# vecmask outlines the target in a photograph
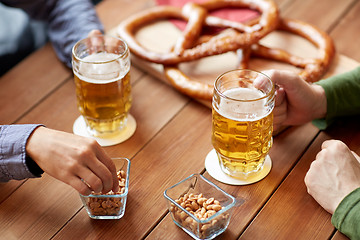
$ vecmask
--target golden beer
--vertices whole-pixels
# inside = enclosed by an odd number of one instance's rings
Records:
[[[272,83],[266,88],[270,88],[270,95],[263,90],[256,89],[248,78],[246,78],[246,84],[239,84],[238,76],[233,76],[235,79],[234,84],[224,83],[224,81],[233,81],[234,79],[223,80],[223,86],[220,94],[215,88],[213,103],[212,116],[212,144],[217,153],[222,170],[230,176],[241,178],[246,178],[249,174],[258,172],[262,168],[265,159],[272,145],[273,114],[272,112],[274,104],[274,92],[272,88]]]
[[[77,61],[74,57],[73,63],[74,77],[76,88],[76,92],[78,107],[79,111],[86,121],[87,127],[91,135],[99,137],[104,137],[111,136],[119,133],[126,124],[127,117],[131,104],[130,65],[129,55],[125,47],[126,52],[120,55],[116,53],[100,52],[89,54]]]

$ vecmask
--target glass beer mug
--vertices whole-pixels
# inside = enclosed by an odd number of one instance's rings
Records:
[[[77,42],[73,48],[73,68],[76,91],[78,109],[85,120],[87,129],[91,136],[98,137],[107,137],[119,134],[126,125],[128,114],[132,101],[131,95],[130,74],[130,56],[127,44],[123,40],[113,37],[100,35],[86,38]]]
[[[272,145],[273,117],[273,112],[275,96],[275,88],[273,83],[270,78],[259,72],[239,69],[227,72],[221,75],[216,79],[215,84],[212,106],[212,144],[217,154],[222,171],[234,178],[245,179],[251,175],[258,173],[262,168],[265,160]]]

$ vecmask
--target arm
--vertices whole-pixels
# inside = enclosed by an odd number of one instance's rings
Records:
[[[35,176],[31,171],[28,166],[27,162],[30,162],[28,156],[27,156],[25,147],[28,139],[31,134],[39,125],[32,125],[0,125],[0,181],[3,182],[8,181],[12,179],[20,180],[21,179],[28,178],[39,177],[42,171],[37,171],[35,166]]]
[[[347,236],[351,239],[360,239],[360,188],[357,188],[344,198],[336,209],[331,219],[332,224],[341,232]]]
[[[317,155],[305,177],[305,182],[309,194],[327,211],[332,214],[332,223],[338,230],[353,239],[358,239],[360,236],[360,165],[360,157],[349,149],[343,142],[335,140],[325,141],[322,145],[322,149]]]
[[[96,141],[92,139],[74,135],[69,133],[49,129],[39,125],[1,125],[0,140],[0,178],[3,182],[12,179],[22,179],[32,177],[38,177],[39,175],[35,175],[29,170],[42,170],[57,179],[71,186],[83,195],[89,195],[92,191],[105,193],[111,190],[117,192],[119,188],[115,165]]]
[[[320,129],[324,129],[333,122],[336,117],[340,117],[347,116],[356,115],[360,114],[360,66],[351,71],[328,78],[315,83],[323,88],[325,92],[327,100],[327,113],[325,118],[319,119],[312,122]]]
[[[298,125],[303,124],[317,118],[323,118],[326,114],[326,105],[327,107],[325,92],[321,86],[310,84],[306,82],[295,73],[291,71],[270,70],[263,73],[270,77],[277,87],[275,100],[274,117],[274,132],[282,127],[280,126],[293,125]]]
[[[32,1],[26,0],[13,1],[9,0],[2,0],[3,3],[13,7],[21,8],[29,14],[33,18],[46,21],[49,25],[48,33],[49,37],[60,60],[65,63],[69,67],[71,67],[72,46],[81,39],[86,38],[90,31],[95,30],[103,31],[103,27],[98,18],[92,3],[88,0],[36,0]]]
[[[284,71],[276,70],[264,71],[275,83],[278,87],[276,94],[274,114],[274,129],[275,131],[284,125],[299,125],[313,120],[313,124],[320,129],[324,129],[333,121],[338,117],[360,114],[360,67],[351,71],[326,79],[320,81],[314,84],[307,83],[295,73],[290,71]]]

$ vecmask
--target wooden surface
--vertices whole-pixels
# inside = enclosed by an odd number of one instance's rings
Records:
[[[270,154],[273,161],[273,167],[269,175],[258,183],[246,186],[231,186],[220,183],[210,177],[204,167],[204,158],[211,149],[210,135],[211,129],[211,112],[208,108],[189,98],[180,94],[163,82],[133,66],[131,71],[134,103],[131,112],[137,122],[137,129],[133,137],[122,144],[105,148],[110,156],[124,156],[131,159],[130,186],[125,215],[121,220],[91,220],[83,208],[79,197],[75,190],[45,174],[42,178],[0,183],[0,239],[191,239],[188,235],[175,225],[167,211],[163,190],[194,173],[201,173],[238,199],[244,199],[246,203],[236,208],[229,227],[218,239],[348,239],[331,226],[331,216],[318,205],[307,192],[303,181],[305,174],[320,148],[322,142],[327,139],[341,139],[355,152],[360,153],[360,132],[359,119],[339,122],[325,132],[320,131],[310,124],[289,128],[274,138],[274,144]],[[51,128],[71,132],[73,122],[78,116],[72,72],[58,61],[52,47],[48,44],[28,57],[0,79],[0,124],[29,123],[42,123]],[[360,52],[354,43],[360,38],[359,26],[360,22],[360,0],[277,0],[282,15],[308,22],[329,33],[334,39],[338,54],[343,60],[334,63],[339,72],[345,71],[360,62]],[[112,30],[125,18],[136,12],[154,5],[150,0],[105,0],[97,6],[98,13],[108,32]]]

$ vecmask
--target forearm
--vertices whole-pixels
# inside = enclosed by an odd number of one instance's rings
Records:
[[[58,1],[56,8],[54,8],[50,15],[49,28],[49,37],[61,61],[65,62],[68,67],[71,67],[72,48],[76,42],[86,37],[91,30],[97,29],[103,32],[103,27],[98,18],[91,2],[87,0],[67,0],[65,1]]]
[[[48,24],[48,35],[51,41],[59,59],[69,67],[71,67],[72,46],[81,39],[85,38],[91,30],[97,29],[103,32],[103,27],[98,18],[92,3],[88,0],[35,0],[31,1],[27,0],[20,0],[16,1],[6,0],[1,0],[4,4],[14,7],[20,8],[29,14],[29,16],[35,19],[46,21]]]
[[[346,235],[351,239],[360,239],[360,188],[358,188],[345,197],[336,209],[333,216],[331,220],[333,225],[341,232]]]
[[[316,84],[321,86],[325,91],[327,103],[327,112],[325,118],[313,121],[313,123],[321,129],[325,129],[329,125],[338,117],[356,115],[360,115],[360,66],[354,70],[325,79],[318,82]]]
[[[25,125],[0,125],[0,182],[8,181],[12,179],[17,179],[17,180],[34,177],[38,177],[33,174],[29,169],[27,165],[26,161],[28,157],[26,153],[26,144],[29,137],[32,133],[40,125],[30,124]]]

